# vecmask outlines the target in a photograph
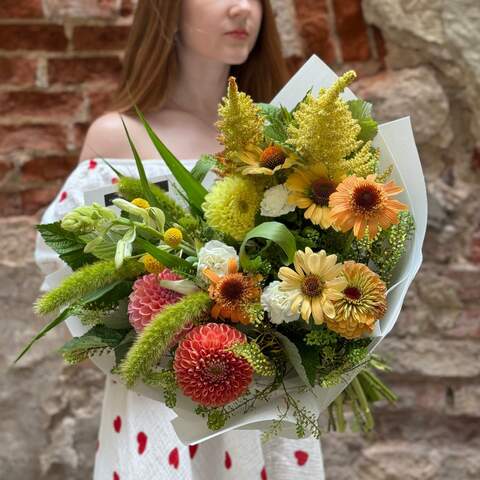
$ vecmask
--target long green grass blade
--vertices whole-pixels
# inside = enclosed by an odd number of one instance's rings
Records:
[[[160,208],[159,204],[156,198],[152,192],[150,188],[148,180],[141,160],[137,150],[131,138],[128,130],[122,117],[121,116],[121,120],[125,130],[127,137],[129,143],[134,156],[141,183],[143,192],[150,205]]]
[[[172,174],[185,192],[191,204],[200,211],[207,191],[199,181],[195,179],[185,166],[181,163],[158,137],[144,117],[141,111],[135,106],[137,114],[142,122],[152,142],[170,170]]]

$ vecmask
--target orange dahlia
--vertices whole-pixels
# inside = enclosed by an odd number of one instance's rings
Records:
[[[363,264],[350,261],[346,261],[343,266],[343,275],[347,284],[343,291],[343,297],[334,302],[336,314],[334,318],[326,318],[328,328],[349,339],[361,337],[364,333],[370,333],[373,329],[376,321],[383,317],[387,309],[386,286],[379,276]]]
[[[408,206],[401,202],[390,198],[404,190],[392,181],[385,184],[376,182],[376,175],[372,174],[364,178],[353,175],[348,177],[338,185],[336,191],[330,195],[329,205],[331,209],[330,213],[334,226],[343,232],[347,232],[353,228],[355,238],[363,238],[368,227],[368,239],[372,240],[377,234],[379,227],[384,229],[399,222],[398,213],[403,210],[407,210]]]
[[[250,323],[250,318],[245,308],[250,305],[259,301],[261,293],[261,289],[259,285],[260,276],[245,275],[238,272],[238,267],[236,259],[230,259],[228,263],[228,270],[226,275],[222,276],[218,275],[210,269],[206,268],[203,273],[211,282],[209,289],[210,298],[215,302],[212,308],[211,314],[214,319],[221,317],[224,319],[230,319],[234,322],[239,322],[246,324]]]
[[[216,407],[228,404],[245,393],[253,377],[253,370],[248,361],[235,355],[229,348],[234,345],[247,342],[245,335],[231,326],[224,324],[209,323],[193,328],[180,343],[176,351],[173,366],[178,384],[184,394],[203,406]]]

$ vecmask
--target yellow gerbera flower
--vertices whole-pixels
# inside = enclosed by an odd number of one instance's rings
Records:
[[[305,209],[304,217],[309,220],[325,229],[329,228],[333,224],[330,215],[329,198],[345,175],[338,173],[330,177],[327,168],[323,163],[318,163],[308,168],[298,169],[288,177],[286,184],[291,193],[288,199],[289,203],[296,205],[298,208]]]
[[[336,315],[334,319],[327,318],[327,324],[328,328],[349,339],[361,337],[363,333],[370,333],[373,329],[376,321],[380,319],[385,314],[387,306],[386,293],[386,285],[377,274],[370,270],[366,265],[347,260],[344,264],[344,269],[343,274],[347,282],[347,286],[343,291],[343,297],[339,300],[335,302]]]
[[[326,255],[324,249],[315,254],[308,246],[305,251],[297,251],[294,260],[294,269],[287,267],[281,267],[279,271],[278,276],[282,283],[279,288],[292,294],[293,299],[291,308],[292,312],[300,312],[303,319],[307,322],[312,314],[316,324],[323,324],[324,316],[333,319],[336,313],[333,302],[341,299],[343,295],[342,291],[347,285],[347,281],[342,275],[343,265],[337,263],[337,255]]]
[[[282,169],[286,169],[291,167],[297,162],[298,158],[295,154],[291,153],[280,147],[272,144],[264,149],[250,143],[243,151],[238,154],[239,160],[248,165],[241,170],[244,175],[253,174],[273,175],[276,172]]]
[[[329,205],[331,209],[330,214],[334,225],[344,233],[352,229],[356,238],[363,238],[368,227],[369,240],[374,239],[380,226],[383,230],[399,222],[398,213],[403,210],[408,210],[408,206],[390,197],[404,191],[392,181],[385,184],[376,182],[376,174],[371,174],[364,178],[353,175],[348,177],[337,186],[337,191],[330,196]]]

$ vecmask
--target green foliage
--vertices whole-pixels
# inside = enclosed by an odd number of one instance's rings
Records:
[[[62,281],[59,286],[48,292],[38,299],[34,307],[36,312],[42,315],[45,315],[64,305],[74,302],[91,293],[120,281],[125,280],[134,279],[144,271],[144,265],[134,260],[127,260],[120,269],[116,269],[114,261],[108,260],[98,262],[84,266],[74,272]]]
[[[69,232],[61,227],[61,221],[53,223],[38,225],[36,227],[47,245],[51,247],[59,256],[67,264],[74,270],[78,269],[84,265],[95,262],[96,259],[93,255],[84,253],[85,243],[80,240],[76,234]]]
[[[170,408],[174,408],[176,406],[177,394],[177,385],[176,381],[175,372],[171,369],[164,369],[162,370],[149,372],[143,379],[144,383],[151,386],[155,387],[159,386],[162,388],[164,397],[165,405]]]
[[[62,355],[65,361],[70,364],[76,364],[94,355],[102,354],[106,351],[110,351],[122,341],[131,329],[120,330],[116,329],[111,329],[103,325],[96,325],[80,337],[75,337],[67,342],[59,351]]]
[[[186,216],[187,214],[184,209],[168,196],[168,194],[155,184],[150,183],[149,187],[152,193],[155,197],[159,206],[165,214],[166,218],[165,227],[170,228],[179,219]],[[119,181],[118,186],[120,195],[129,201],[142,197],[143,193],[141,181],[137,179],[129,177],[122,177]]]
[[[151,321],[139,335],[120,367],[120,373],[128,387],[132,387],[138,379],[147,376],[165,353],[174,335],[182,329],[187,323],[197,321],[210,311],[211,301],[207,293],[202,291],[187,296],[176,303],[168,306],[153,317]]]
[[[284,106],[277,107],[269,104],[259,103],[257,105],[261,110],[265,117],[268,123],[264,128],[264,132],[266,139],[279,144],[285,145],[288,137],[287,128],[293,117],[291,113]]]
[[[276,374],[276,370],[275,366],[262,352],[259,345],[254,341],[243,343],[238,343],[231,347],[230,349],[234,354],[247,360],[257,374],[264,376],[273,376]]]
[[[378,125],[376,121],[371,117],[372,104],[360,99],[352,100],[347,102],[349,108],[353,118],[357,120],[361,128],[358,138],[363,141],[366,142],[373,139],[376,135],[378,130]]]
[[[191,174],[197,181],[202,182],[209,171],[216,165],[217,161],[214,155],[205,154],[200,156],[200,157],[191,171]]]

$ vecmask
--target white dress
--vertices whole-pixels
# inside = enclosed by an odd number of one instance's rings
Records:
[[[197,445],[184,446],[177,437],[170,422],[176,415],[163,404],[128,390],[121,384],[107,376],[97,447],[93,480],[221,480],[225,479],[246,480],[295,480],[299,479],[324,480],[323,462],[320,442],[312,438],[300,440],[277,438],[263,445],[260,440],[260,431],[240,430],[229,432]],[[49,223],[57,220],[74,208],[83,204],[84,191],[116,183],[117,177],[105,163],[98,159],[81,162],[68,178],[56,198],[45,212],[41,223]],[[60,279],[54,273],[59,271],[63,263],[38,235],[35,255],[38,265],[47,276],[42,287],[45,291],[55,286]],[[110,164],[125,175],[136,176],[135,162],[131,160],[110,160]],[[148,177],[155,177],[164,165],[162,160],[150,160],[143,163]],[[185,165],[190,169],[195,160],[186,160]]]

